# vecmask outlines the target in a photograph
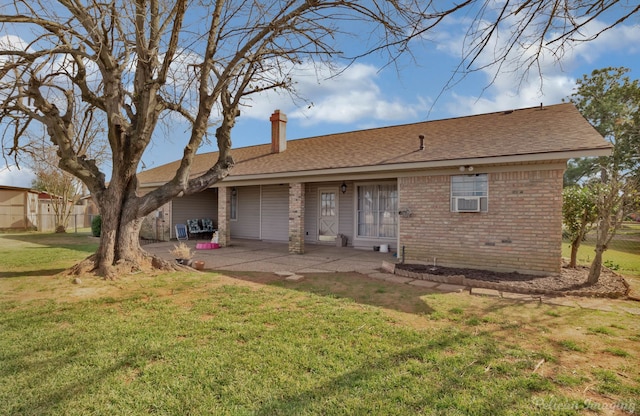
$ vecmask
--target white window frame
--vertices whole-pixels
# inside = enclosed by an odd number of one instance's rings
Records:
[[[399,232],[398,228],[399,220],[398,216],[399,196],[398,187],[397,183],[391,182],[375,182],[371,183],[359,183],[355,184],[355,190],[354,194],[355,202],[355,234],[356,238],[364,240],[368,239],[377,240],[383,239],[394,240],[398,238]],[[370,215],[373,215],[374,223],[372,226],[376,228],[376,233],[373,235],[360,234],[360,218],[361,212],[359,199],[361,188],[372,187],[376,187],[376,202],[375,204],[376,210],[371,211]],[[385,213],[395,218],[392,236],[386,236],[382,235],[382,227],[380,223],[380,216],[383,212],[380,209],[379,202],[380,204],[379,186],[391,186],[395,187],[395,194],[396,206],[390,210],[384,210]]]
[[[450,208],[451,212],[462,213],[477,213],[488,212],[489,182],[488,174],[467,174],[463,175],[451,175],[450,198]]]

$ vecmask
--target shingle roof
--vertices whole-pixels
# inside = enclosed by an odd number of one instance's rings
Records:
[[[25,191],[33,193],[37,193],[39,192],[30,188],[16,186],[6,185],[0,185],[0,190],[6,190],[21,191]]]
[[[417,164],[437,163],[441,166],[454,166],[465,160],[485,159],[488,164],[492,159],[514,155],[521,161],[532,160],[568,158],[596,153],[605,155],[611,147],[580,114],[573,104],[567,103],[541,107],[537,107],[386,127],[313,137],[287,141],[287,150],[278,154],[271,154],[271,143],[235,149],[231,152],[236,163],[228,179],[241,180],[243,176],[270,175],[287,173],[293,176],[351,168],[361,168],[373,171],[392,167],[396,169],[409,168]],[[141,184],[158,184],[169,180],[175,174],[179,161],[141,172],[139,178]],[[192,166],[192,177],[202,173],[217,161],[217,152],[197,155]],[[419,135],[424,135],[425,150],[419,151]],[[264,135],[269,136],[270,129]]]

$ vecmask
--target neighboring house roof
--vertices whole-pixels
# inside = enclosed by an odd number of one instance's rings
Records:
[[[48,200],[54,198],[60,198],[56,196],[43,191],[39,191],[31,188],[19,187],[14,186],[0,185],[0,190],[6,190],[19,191],[26,192],[34,194],[38,194],[38,199],[41,200]]]
[[[30,188],[21,187],[5,185],[0,185],[0,190],[5,190],[20,191],[32,193],[37,193],[39,192]]]
[[[287,141],[287,149],[280,153],[271,153],[271,143],[235,149],[230,151],[236,163],[225,183],[229,182],[272,177],[310,176],[335,173],[383,171],[456,166],[466,164],[525,162],[568,159],[574,157],[608,155],[612,146],[586,121],[573,104],[568,103],[462,117],[377,128]],[[157,186],[171,179],[179,165],[177,161],[139,173],[138,178],[143,186]],[[191,172],[192,177],[200,175],[213,165],[217,159],[217,152],[196,155]],[[424,150],[420,150],[420,135],[424,136]]]
[[[62,197],[43,191],[38,191],[38,196],[39,200],[43,201],[48,200],[58,199],[62,199]]]

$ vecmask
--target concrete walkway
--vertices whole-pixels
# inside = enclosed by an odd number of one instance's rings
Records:
[[[479,288],[472,288],[398,276],[382,271],[382,262],[397,263],[394,252],[386,253],[336,246],[305,244],[305,255],[290,254],[286,243],[265,242],[254,240],[233,239],[231,246],[210,250],[194,250],[198,241],[190,240],[185,243],[195,251],[194,260],[204,260],[206,269],[224,271],[271,272],[293,281],[301,279],[305,273],[355,272],[377,279],[399,284],[407,284],[429,289],[435,292],[456,293],[468,293],[472,295],[497,297],[513,301],[526,301],[546,303],[553,305],[593,309],[640,315],[640,302],[625,300],[573,297],[553,297],[537,295],[526,295]],[[173,259],[170,251],[178,242],[173,241],[145,245],[144,249],[165,259]]]

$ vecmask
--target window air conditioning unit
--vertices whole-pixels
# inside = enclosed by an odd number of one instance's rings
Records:
[[[454,203],[454,207],[456,212],[480,212],[480,197],[455,197]]]

